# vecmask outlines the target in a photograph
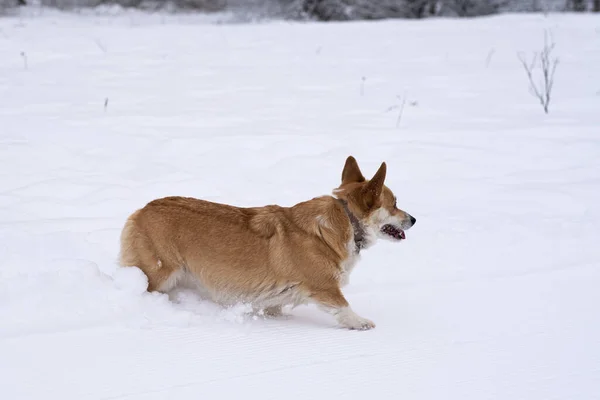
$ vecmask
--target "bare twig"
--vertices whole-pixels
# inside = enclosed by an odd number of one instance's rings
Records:
[[[28,70],[28,66],[27,57],[26,53],[23,50],[20,54],[23,60],[24,64],[24,69],[27,70]]]
[[[107,49],[105,45],[98,39],[94,39],[94,41],[98,47],[102,52],[107,53]]]
[[[404,96],[402,98],[402,102],[400,106],[399,111],[398,117],[396,123],[396,127],[399,127],[402,117],[406,102],[406,94],[404,94]]]
[[[366,79],[367,78],[363,76],[362,78],[361,76],[361,83],[360,92],[361,96],[364,96],[364,88]]]
[[[396,127],[399,127],[407,100],[406,92],[403,97],[399,96],[396,97],[400,100],[402,100],[400,104],[393,105],[389,107],[385,110],[385,112],[389,112],[393,110],[398,109],[398,116],[396,122]],[[416,105],[416,102],[411,102],[410,105],[412,106]]]
[[[485,67],[488,68],[491,62],[493,54],[494,56],[495,50],[493,47],[488,53],[485,63]]]
[[[519,59],[527,75],[530,85],[529,87],[530,93],[538,99],[543,108],[545,113],[548,113],[552,90],[554,85],[554,76],[559,60],[551,54],[555,46],[554,40],[549,42],[547,32],[545,32],[544,39],[544,47],[540,52],[534,53],[530,62],[528,62],[526,57],[521,53],[518,54]],[[533,73],[538,65],[541,70],[541,81],[537,84]]]

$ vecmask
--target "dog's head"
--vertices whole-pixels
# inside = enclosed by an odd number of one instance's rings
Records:
[[[356,217],[366,231],[372,242],[377,237],[399,242],[405,238],[405,231],[411,228],[417,220],[405,211],[397,208],[396,196],[384,183],[386,176],[386,165],[384,161],[378,170],[370,180],[365,179],[354,157],[348,156],[342,174],[342,184],[333,192],[338,198],[347,202],[348,208]]]

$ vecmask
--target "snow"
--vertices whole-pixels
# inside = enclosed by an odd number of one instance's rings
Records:
[[[126,14],[106,16],[48,13],[0,19],[0,384],[4,399],[117,399],[280,398],[475,399],[600,399],[600,290],[600,138],[600,26],[596,15],[509,15],[478,19],[304,24],[299,23],[215,24],[200,16]],[[287,318],[274,320],[247,316],[245,306],[224,310],[183,289],[169,296],[144,292],[145,278],[138,269],[119,270],[116,263],[120,230],[127,216],[150,200],[169,195],[186,195],[243,206],[270,204],[288,205],[330,192],[338,184],[344,159],[354,154],[366,175],[373,174],[382,161],[388,162],[387,185],[396,192],[399,207],[418,218],[402,244],[382,242],[365,252],[345,291],[354,311],[378,324],[371,332],[354,332],[336,328],[334,319],[311,306],[293,309]],[[544,29],[551,29],[560,61],[549,116],[528,92],[526,78],[516,54],[541,49]]]

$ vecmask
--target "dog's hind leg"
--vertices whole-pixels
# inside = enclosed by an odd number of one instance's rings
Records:
[[[121,236],[120,265],[123,267],[137,267],[142,270],[148,279],[148,291],[157,291],[166,292],[172,289],[177,283],[183,275],[183,267],[171,265],[168,261],[160,259],[151,241],[144,232],[136,226],[135,219],[138,213],[136,211],[127,221],[123,229]]]
[[[282,306],[273,306],[269,307],[265,307],[263,311],[265,316],[273,318],[282,316],[283,315]]]

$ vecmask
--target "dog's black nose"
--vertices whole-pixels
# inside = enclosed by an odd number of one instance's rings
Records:
[[[416,218],[415,218],[412,216],[410,216],[411,225],[414,225],[416,222]]]

